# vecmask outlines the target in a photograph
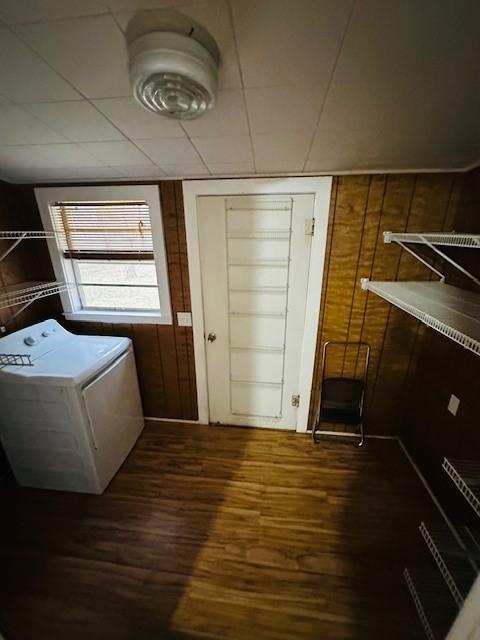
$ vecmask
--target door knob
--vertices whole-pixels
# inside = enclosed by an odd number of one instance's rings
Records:
[[[208,342],[212,343],[213,342],[215,341],[217,337],[216,334],[211,332],[211,333],[208,334],[207,338]]]

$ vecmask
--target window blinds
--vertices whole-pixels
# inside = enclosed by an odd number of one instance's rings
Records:
[[[153,259],[152,234],[148,204],[144,201],[114,202],[68,202],[56,202],[51,208],[52,216],[60,248],[66,258],[86,259],[91,258],[120,259],[131,259],[135,257],[142,259]]]

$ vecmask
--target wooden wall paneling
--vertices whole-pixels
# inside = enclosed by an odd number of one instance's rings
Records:
[[[458,232],[480,233],[480,217],[479,213],[480,193],[480,168],[461,177],[461,189],[455,190],[461,192],[454,208],[450,211],[445,228],[446,231],[454,230]],[[466,249],[449,249],[445,252],[451,257],[456,260],[476,277],[480,279],[480,261],[478,257],[478,252]],[[478,292],[478,287],[469,279],[449,265],[441,265],[446,267],[447,281],[451,284]]]
[[[434,331],[421,325],[407,376],[401,417],[400,434],[408,449],[452,519],[458,522],[472,522],[475,516],[441,468],[443,457],[474,459],[480,461],[480,434],[478,418],[480,414],[480,358]],[[480,172],[476,170],[464,175],[454,176],[454,182],[444,221],[444,231],[480,232],[480,220],[478,214],[480,203]],[[455,418],[446,410],[451,393],[460,398],[460,407]],[[464,250],[461,261],[468,258],[479,267],[478,251]],[[451,282],[454,269],[441,265],[447,273],[447,282]],[[460,284],[454,277],[452,284]]]
[[[167,386],[164,380],[162,363],[156,325],[151,325],[135,324],[133,327],[133,336],[139,381],[141,392],[144,412],[146,416],[155,416],[157,415],[166,416]]]
[[[186,235],[184,209],[182,183],[178,180],[175,184],[175,193],[177,217],[177,224],[179,247],[179,252],[182,284],[183,298],[183,311],[187,312],[191,312],[191,303]],[[186,347],[186,351],[189,385],[189,419],[198,419],[197,404],[196,375],[194,357],[193,330],[191,327],[185,327],[184,332]]]
[[[381,214],[386,188],[386,176],[372,176],[367,199],[364,226],[362,232],[362,240],[359,250],[350,318],[348,340],[354,342],[362,341],[365,318],[365,314],[368,297],[362,289],[360,283],[362,277],[371,277],[372,269],[377,243],[379,239]],[[344,371],[349,375],[361,375],[363,371],[363,350],[351,350],[344,366]]]
[[[428,200],[423,199],[425,204],[420,208],[416,197],[414,202],[415,210],[411,217],[409,231],[413,232],[428,231],[454,231],[454,222],[456,218],[463,190],[464,180],[464,174],[447,174],[443,176],[435,174],[435,182],[442,188],[437,190],[437,195],[432,203],[431,194]],[[425,325],[407,316],[408,323],[412,328],[413,337],[408,358],[408,364],[405,371],[403,383],[398,392],[398,396],[406,400],[410,397],[411,378],[417,367],[424,343],[428,338],[429,331]],[[436,280],[439,278],[434,273],[424,268],[419,261],[414,259],[405,252],[402,254],[399,278],[404,281],[425,279]],[[430,249],[424,256],[437,268],[442,269],[443,261],[437,257],[432,258],[432,253]],[[403,411],[399,411],[397,431],[401,434],[405,426]],[[422,176],[418,185],[421,191],[422,186],[427,186],[428,176]],[[416,214],[419,208],[423,215]],[[430,186],[434,182],[430,176]],[[435,214],[435,200],[437,205],[436,214]]]
[[[478,213],[480,201],[480,167],[461,177],[462,185],[461,195],[458,208],[455,213],[454,219],[449,224],[448,230],[454,229],[459,232],[465,232],[480,233],[480,217]]]
[[[395,229],[402,231],[406,228],[416,177],[408,175],[389,175],[387,179],[380,221],[380,225],[371,273],[371,280],[396,280],[400,258],[400,248],[393,245],[385,245],[383,241],[383,231]],[[368,293],[361,339],[371,345],[371,354],[367,385],[365,414],[369,431],[384,433],[385,427],[375,417],[376,408],[373,402],[384,346],[385,332],[391,312],[391,306],[373,294]]]
[[[352,260],[352,256],[359,257],[366,209],[365,205],[368,197],[370,177],[366,176],[360,176],[352,183],[343,177],[339,178],[332,234],[332,247],[330,253],[328,276],[325,298],[325,307],[322,330],[322,343],[329,340],[346,341],[348,337],[351,305],[356,284],[357,260]],[[327,362],[326,375],[341,375],[345,356],[343,348],[333,347]]]
[[[328,280],[325,293],[324,310],[321,341],[322,345],[329,340],[345,342],[348,338],[351,305],[356,285],[357,260],[352,260],[352,256],[359,257],[370,182],[370,176],[356,176],[354,180],[339,176],[336,197],[328,271]],[[326,362],[326,376],[341,376],[344,365],[345,351],[341,346],[332,346]],[[340,428],[336,425],[331,425],[333,430]]]
[[[443,457],[480,460],[480,431],[478,427],[478,417],[480,409],[480,362],[478,356],[463,349],[443,336],[428,329],[421,341],[421,350],[416,367],[410,377],[405,402],[401,435],[408,449],[452,518],[458,522],[473,522],[474,515],[442,469]],[[460,406],[455,418],[447,410],[449,398],[453,392],[460,400]]]
[[[324,341],[333,338],[353,341],[364,340],[372,346],[372,353],[367,389],[366,415],[369,432],[397,434],[399,426],[394,419],[398,400],[401,396],[420,349],[420,342],[424,332],[423,325],[374,295],[368,294],[360,289],[360,279],[365,276],[374,280],[417,279],[431,279],[431,272],[418,261],[395,245],[384,245],[383,231],[432,231],[441,229],[455,220],[464,176],[456,174],[409,175],[346,176],[334,178],[331,203],[321,310],[310,416],[310,425],[317,410],[320,380],[321,348]],[[349,375],[357,361],[357,354],[352,349],[330,361],[330,373]]]
[[[165,394],[163,416],[169,418],[182,417],[178,419],[183,419],[184,413],[182,407],[181,394],[185,392],[185,388],[181,389],[179,379],[177,363],[178,353],[175,332],[173,326],[159,325],[156,328],[158,340],[161,366],[164,372],[164,390]]]
[[[399,428],[393,425],[398,415],[398,403],[402,401],[401,393],[404,388],[405,379],[416,342],[416,337],[420,323],[402,311],[390,305],[388,320],[385,328],[384,337],[375,386],[370,399],[372,410],[370,417],[374,428],[380,432],[388,431]],[[442,229],[451,198],[455,174],[433,175],[424,174],[417,176],[409,207],[407,223],[405,228],[406,232],[437,231]],[[406,251],[401,251],[395,280],[429,280],[434,274]],[[433,262],[433,256],[429,259]]]
[[[187,355],[188,348],[186,340],[185,328],[177,325],[177,313],[184,311],[184,300],[178,226],[177,206],[174,182],[162,182],[160,188],[161,193],[164,229],[170,284],[170,289],[173,319],[173,327],[175,348],[174,352],[176,368],[177,381],[176,386],[179,399],[179,413],[177,417],[187,420],[190,416],[190,392],[189,373]]]

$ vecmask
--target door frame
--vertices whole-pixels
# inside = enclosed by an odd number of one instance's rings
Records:
[[[297,416],[296,432],[307,432],[315,357],[326,247],[332,180],[332,176],[302,177],[280,178],[245,178],[205,180],[187,180],[182,182],[183,192],[188,262],[190,285],[198,411],[198,423],[209,424],[209,409],[206,353],[199,239],[196,200],[197,196],[296,194],[314,194],[314,209],[315,231],[312,239],[307,287],[307,295],[299,383],[300,404]]]

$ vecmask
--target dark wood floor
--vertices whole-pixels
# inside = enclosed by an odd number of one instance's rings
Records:
[[[105,640],[183,638],[214,638],[220,640],[358,639],[389,640],[423,637],[401,573],[405,563],[424,563],[428,558],[417,531],[420,519],[439,520],[439,516],[395,441],[369,440],[364,449],[333,443],[315,448],[307,437],[291,433],[224,427],[206,427],[150,423],[130,456],[103,496],[91,496],[36,490],[6,490],[2,496],[0,599],[0,627],[7,640]]]

